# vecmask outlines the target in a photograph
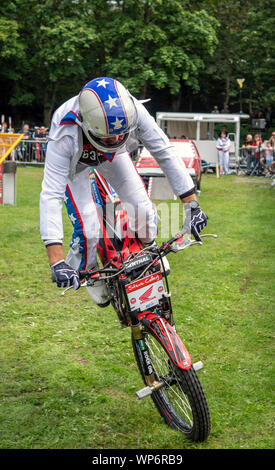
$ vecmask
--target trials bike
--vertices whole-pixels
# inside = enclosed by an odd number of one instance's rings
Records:
[[[118,316],[122,328],[130,327],[133,351],[145,387],[135,393],[139,399],[150,396],[163,419],[172,428],[183,432],[186,437],[194,441],[203,441],[208,437],[210,430],[210,415],[205,395],[196,372],[204,366],[200,361],[194,364],[187,349],[177,333],[172,309],[171,294],[162,258],[170,252],[176,253],[201,242],[189,240],[187,244],[181,244],[183,233],[182,231],[160,246],[153,244],[144,247],[140,240],[130,232],[126,213],[116,194],[100,174],[96,170],[91,176],[93,198],[97,208],[102,233],[98,246],[98,254],[103,267],[79,272],[82,285],[91,286],[100,279],[106,282],[111,303]],[[113,212],[109,207],[113,204]]]

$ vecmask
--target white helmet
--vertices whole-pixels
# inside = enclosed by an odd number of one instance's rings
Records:
[[[104,152],[114,152],[123,147],[128,139],[130,131],[136,127],[137,119],[137,113],[134,101],[128,90],[119,82],[110,77],[101,77],[92,80],[86,84],[79,94],[79,106],[80,116],[82,120],[82,128],[89,141],[98,149]],[[120,136],[116,144],[109,144],[102,141],[101,138],[109,138],[117,135]]]

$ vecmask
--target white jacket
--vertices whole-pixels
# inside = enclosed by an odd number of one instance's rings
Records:
[[[231,142],[229,137],[225,137],[225,138],[220,137],[217,139],[216,146],[217,150],[227,152],[230,150]]]
[[[48,137],[44,175],[40,200],[40,230],[42,240],[61,241],[63,237],[62,216],[62,204],[68,180],[74,178],[78,161],[83,151],[83,143],[82,130],[76,122],[79,111],[77,95],[64,103],[54,112]],[[172,186],[174,193],[179,196],[188,192],[194,188],[194,184],[182,160],[177,157],[175,149],[165,134],[156,123],[154,119],[148,112],[142,103],[135,99],[138,116],[138,122],[136,130],[130,136],[140,140],[157,161]],[[124,148],[117,152],[113,158],[117,159],[128,150]],[[100,171],[100,164],[98,170]]]

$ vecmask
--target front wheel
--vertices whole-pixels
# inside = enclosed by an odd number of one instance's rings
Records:
[[[202,387],[195,371],[192,366],[189,370],[180,369],[172,362],[164,347],[155,337],[151,331],[147,331],[144,335],[143,342],[144,340],[152,363],[155,379],[156,380],[165,384],[162,388],[152,393],[151,397],[156,407],[166,423],[172,428],[183,432],[186,437],[194,441],[203,441],[207,439],[210,431],[210,415],[207,403]],[[145,369],[142,356],[138,342],[132,337],[132,343],[135,356],[140,372],[145,384],[147,385],[145,378]]]

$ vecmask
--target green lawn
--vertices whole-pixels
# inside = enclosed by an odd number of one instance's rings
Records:
[[[275,191],[265,179],[230,176],[218,179],[214,175],[204,176],[200,201],[209,218],[207,232],[219,234],[217,240],[207,239],[202,246],[195,246],[177,255],[169,255],[172,272],[169,277],[177,329],[195,361],[203,360],[205,368],[198,373],[208,400],[212,422],[211,434],[206,442],[197,444],[188,441],[178,432],[170,430],[163,422],[149,398],[138,402],[134,392],[143,387],[131,349],[129,329],[122,329],[111,307],[101,310],[90,301],[85,290],[71,291],[63,298],[50,279],[50,272],[44,246],[40,240],[38,204],[42,178],[42,169],[20,167],[17,172],[17,205],[0,207],[1,256],[0,261],[0,332],[1,338],[0,361],[0,448],[59,449],[186,449],[190,448],[215,449],[266,449],[274,447],[274,399],[272,395],[274,339],[275,220]],[[70,241],[71,224],[64,218],[66,244]]]

